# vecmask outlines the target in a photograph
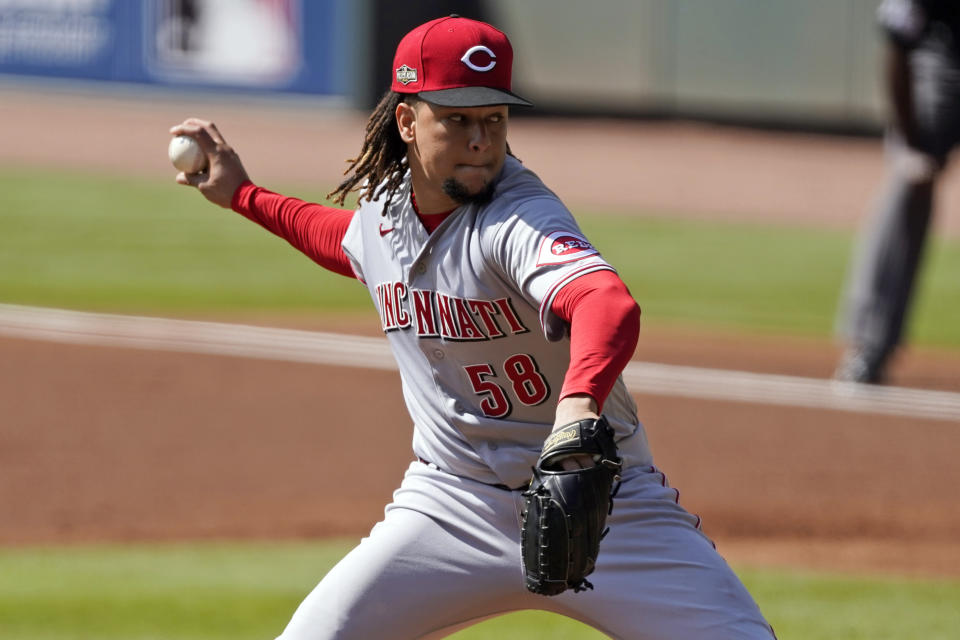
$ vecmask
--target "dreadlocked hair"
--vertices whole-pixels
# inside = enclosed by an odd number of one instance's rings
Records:
[[[402,100],[411,96],[388,90],[382,97],[367,121],[363,146],[358,157],[346,160],[351,164],[344,173],[346,177],[337,188],[326,197],[341,205],[350,191],[360,191],[359,198],[371,201],[386,192],[389,199],[400,187],[407,169],[406,145],[400,137],[395,120],[396,109]]]

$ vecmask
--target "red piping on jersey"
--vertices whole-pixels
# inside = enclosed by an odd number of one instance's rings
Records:
[[[552,286],[542,300],[539,311],[539,317],[542,330],[546,333],[548,311],[553,311],[553,307],[556,294],[561,290],[576,279],[584,276],[590,273],[601,270],[608,270],[615,273],[612,267],[605,263],[598,263],[594,262],[573,271]]]
[[[675,492],[675,502],[679,505],[679,490],[668,485],[665,473],[655,466],[649,467],[653,473],[660,476],[661,480],[661,486],[662,486]],[[695,528],[702,531],[702,518],[697,514],[692,514],[696,519]],[[716,550],[716,544],[712,540],[708,539],[712,547]]]

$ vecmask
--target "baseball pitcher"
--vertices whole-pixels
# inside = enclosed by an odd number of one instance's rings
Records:
[[[341,205],[350,191],[360,192],[356,211],[321,206],[272,193],[250,181],[238,157],[212,122],[189,118],[170,133],[195,137],[207,157],[207,170],[177,176],[178,183],[194,186],[213,203],[228,207],[282,237],[324,267],[365,285],[399,367],[404,398],[413,424],[412,461],[381,522],[327,574],[301,604],[280,637],[284,640],[441,637],[481,619],[521,609],[542,609],[575,618],[617,639],[772,639],[773,635],[757,606],[655,466],[644,430],[620,374],[636,349],[640,310],[616,272],[584,235],[563,202],[511,153],[507,139],[510,106],[531,106],[511,91],[512,48],[504,33],[487,24],[451,15],[423,24],[406,35],[397,47],[390,86],[368,122],[364,144],[332,198]]]

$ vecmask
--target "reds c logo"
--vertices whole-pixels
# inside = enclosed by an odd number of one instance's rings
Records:
[[[481,45],[477,45],[470,48],[460,59],[466,66],[475,71],[480,72],[486,72],[492,70],[496,64],[496,56],[492,50],[485,46]],[[473,55],[480,52],[485,53],[489,56],[490,60],[488,64],[482,67],[477,65],[471,59]]]

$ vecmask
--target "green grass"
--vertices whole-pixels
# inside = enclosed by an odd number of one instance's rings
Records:
[[[931,580],[841,576],[795,571],[774,571],[753,569],[738,572],[782,640],[926,640],[955,638],[960,624],[960,580]]]
[[[96,310],[172,312],[245,309],[370,308],[369,296],[357,281],[327,272],[281,240],[235,214],[208,203],[193,190],[168,183],[75,174],[55,174],[8,170],[0,172],[0,213],[5,231],[0,238],[0,301]]]
[[[296,604],[349,547],[343,542],[320,545],[238,544],[59,548],[7,549],[0,551],[0,638],[29,640],[104,639],[156,639],[211,640],[219,638],[270,638],[278,634]]]
[[[0,298],[2,302],[96,310],[161,313],[252,311],[370,311],[371,303],[365,290],[351,279],[328,273],[278,239],[233,213],[214,207],[192,190],[166,182],[0,168]],[[582,226],[607,259],[616,266],[642,306],[646,325],[682,325],[738,331],[829,337],[832,333],[838,300],[853,241],[852,233],[811,229],[697,222],[577,211]],[[921,278],[910,338],[918,344],[960,348],[960,241],[934,237]],[[320,198],[320,192],[289,192],[308,199]]]
[[[272,638],[279,633],[302,598],[353,543],[339,540],[328,542],[267,543],[250,542],[109,546],[7,548],[0,550],[0,636],[6,640],[199,640]],[[738,572],[783,640],[913,640],[953,639],[960,624],[960,581],[849,577],[753,569]],[[526,611],[487,621],[451,636],[459,640],[476,640],[493,637],[499,640],[582,639],[606,637],[571,620],[542,612]]]
[[[833,332],[839,300],[854,242],[852,232],[646,218],[616,218],[600,215],[580,214],[584,231],[618,270],[643,309],[644,322],[654,325],[679,323],[687,325],[766,333],[829,337]],[[930,345],[960,347],[960,252],[960,241],[934,237],[919,281],[911,335],[916,342]]]

